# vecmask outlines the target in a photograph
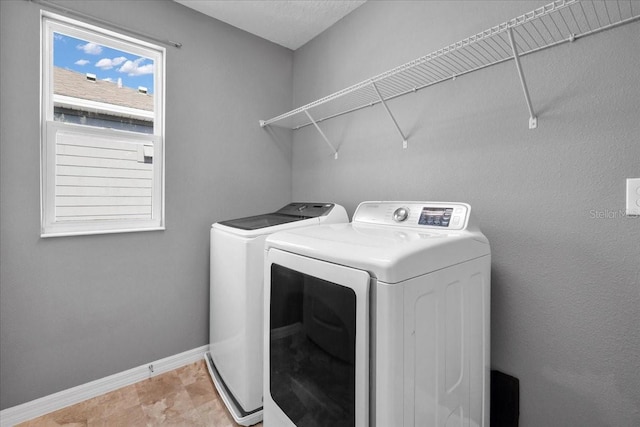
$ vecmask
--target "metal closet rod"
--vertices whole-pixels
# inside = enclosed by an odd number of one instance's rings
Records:
[[[108,21],[103,20],[94,16],[79,12],[45,0],[26,0],[41,5],[72,16],[86,20],[109,27],[113,29],[125,32],[135,36],[141,37],[162,44],[179,48],[183,47],[182,43],[166,39],[162,39],[147,33],[142,32],[118,25]]]

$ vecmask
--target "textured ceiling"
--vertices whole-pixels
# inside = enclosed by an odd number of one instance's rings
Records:
[[[359,6],[367,0],[340,1],[334,0],[315,1],[306,0],[174,0],[181,4],[258,36],[293,50],[298,48],[319,34]]]

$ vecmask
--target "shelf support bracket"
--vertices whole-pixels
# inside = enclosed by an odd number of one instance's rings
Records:
[[[333,152],[334,156],[334,159],[338,159],[338,153],[337,151],[328,139],[321,129],[317,123],[306,109],[305,108],[304,112],[315,127],[321,136]]]
[[[524,93],[526,102],[529,110],[530,115],[529,122],[529,129],[533,129],[537,128],[537,118],[534,112],[525,78],[522,69],[519,56],[513,34],[512,28],[508,28],[508,34],[512,49],[516,66],[520,79]]]
[[[395,118],[391,112],[381,94],[374,81],[372,79],[371,84],[375,91],[381,103],[390,117],[394,124],[398,132],[402,138],[403,148],[406,149],[407,147],[407,139],[398,124]]]

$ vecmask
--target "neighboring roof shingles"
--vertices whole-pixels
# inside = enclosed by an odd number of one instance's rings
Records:
[[[58,67],[54,67],[54,93],[60,95],[100,102],[121,106],[149,111],[153,111],[153,96],[150,94],[143,94],[134,89],[126,87],[120,87],[115,83],[101,80],[91,81],[87,79],[85,74],[80,73],[68,70]]]

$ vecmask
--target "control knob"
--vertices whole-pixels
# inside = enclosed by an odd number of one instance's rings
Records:
[[[409,209],[404,207],[400,207],[394,211],[393,216],[394,221],[398,222],[402,222],[406,220],[408,218],[409,214]]]

